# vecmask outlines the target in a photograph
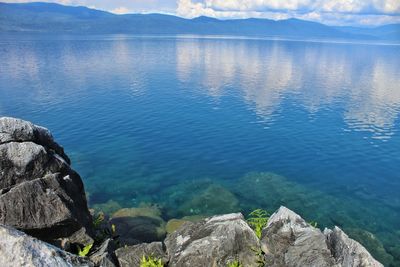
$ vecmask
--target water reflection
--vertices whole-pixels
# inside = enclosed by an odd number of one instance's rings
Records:
[[[328,109],[335,108],[338,103],[343,104],[342,116],[350,129],[373,133],[370,137],[385,140],[394,134],[396,121],[400,110],[400,91],[398,87],[400,83],[400,63],[389,57],[397,48],[389,47],[384,48],[366,45],[345,47],[340,45],[309,43],[240,41],[226,40],[222,41],[216,40],[186,40],[177,42],[177,76],[183,82],[189,82],[200,75],[204,89],[209,96],[217,98],[229,93],[232,84],[240,84],[244,101],[252,107],[258,115],[267,119],[278,109],[285,98],[291,97],[311,114],[315,114],[321,109]],[[380,49],[386,49],[385,53],[376,53]]]
[[[210,214],[223,211],[227,206],[218,196],[236,205],[229,210],[256,208],[255,204],[273,209],[284,203],[312,216],[318,209],[319,221],[363,228],[376,234],[388,246],[398,243],[399,237],[394,237],[393,230],[399,222],[399,176],[400,168],[398,124],[400,97],[400,62],[396,47],[384,46],[231,39],[108,37],[93,40],[48,38],[43,40],[0,42],[0,114],[25,118],[50,128],[60,143],[64,145],[90,194],[90,204],[103,204],[113,200],[125,207],[137,206],[140,202],[165,203],[166,213],[179,211],[179,201],[184,211],[191,210],[185,203],[203,204],[205,199],[211,199],[210,206],[198,212]],[[263,172],[275,172],[281,177],[264,175]],[[257,181],[264,181],[262,189]]]

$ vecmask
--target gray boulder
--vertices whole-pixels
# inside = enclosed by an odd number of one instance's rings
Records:
[[[325,229],[324,233],[308,224],[298,215],[285,207],[280,207],[270,218],[267,225],[262,232],[261,243],[261,247],[265,254],[266,266],[286,266],[290,267],[301,266],[316,266],[321,267],[325,266],[350,267],[374,267],[383,266],[373,258],[362,245],[351,239],[341,230],[337,226],[333,230]]]
[[[70,160],[64,152],[63,148],[55,142],[49,130],[43,127],[35,125],[30,122],[15,118],[7,117],[0,117],[0,144],[11,142],[32,142],[49,148],[59,155],[70,165]]]
[[[168,258],[161,242],[154,242],[150,243],[145,243],[141,244],[117,249],[115,253],[119,263],[120,267],[139,267],[142,257],[146,257],[150,256],[156,259],[161,259],[163,264],[165,264],[168,262]]]
[[[89,257],[91,261],[96,265],[94,266],[109,267],[113,267],[117,266],[115,264],[116,260],[114,252],[116,247],[114,243],[114,241],[109,238],[108,238],[97,248],[95,249],[93,253],[91,253]]]
[[[71,237],[70,243],[81,240],[87,240],[82,245],[92,242],[91,236],[91,218],[87,205],[83,184],[79,175],[71,169],[69,159],[65,154],[63,148],[56,143],[48,130],[42,127],[36,126],[29,122],[17,119],[2,117],[0,121],[0,224],[9,225],[45,241],[62,244],[59,240]],[[86,238],[77,237],[76,232],[87,234]]]
[[[176,231],[166,237],[165,243],[169,260],[169,266],[189,266],[193,267],[222,266],[226,266],[231,262],[237,260],[244,266],[257,266],[257,257],[254,251],[259,248],[259,241],[255,234],[245,221],[242,214],[238,213],[211,217],[195,223],[189,222],[186,223]]]
[[[0,225],[0,266],[5,267],[17,267],[15,266],[24,267],[69,267],[90,267],[94,265],[86,259],[66,252],[55,247],[23,233],[8,226]]]
[[[280,207],[270,218],[266,227],[263,229],[261,239],[261,247],[265,254],[266,262],[266,266],[317,266],[321,267],[328,266],[335,266],[335,261],[327,245],[325,235],[318,229],[311,226],[307,223],[298,215],[292,211],[284,207]]]
[[[323,231],[326,236],[328,245],[336,262],[342,266],[346,266],[365,267],[369,266],[374,267],[383,267],[383,265],[374,259],[370,254],[361,244],[350,238],[338,227],[334,227],[334,230],[326,229]]]

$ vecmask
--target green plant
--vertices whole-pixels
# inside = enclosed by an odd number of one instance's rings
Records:
[[[78,255],[82,257],[85,257],[89,252],[93,245],[94,244],[90,244],[86,246],[81,249],[79,245],[77,246],[78,250]]]
[[[227,267],[243,267],[241,263],[237,260],[234,260],[234,261],[228,264]]]
[[[261,248],[251,248],[255,254],[257,258],[256,259],[256,265],[259,267],[263,267],[266,265],[265,256],[264,258],[265,255],[263,251],[262,252]]]
[[[258,238],[261,238],[262,230],[266,225],[268,221],[269,218],[269,214],[264,210],[260,209],[256,209],[249,214],[249,218],[247,220],[248,223],[252,228],[255,232],[255,233]]]
[[[147,257],[143,255],[140,263],[140,267],[163,267],[164,265],[161,259],[156,259],[156,258],[151,256],[147,256]]]

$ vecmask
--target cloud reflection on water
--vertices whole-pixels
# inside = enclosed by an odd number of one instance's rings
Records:
[[[267,120],[278,110],[286,97],[294,97],[300,106],[306,109],[311,115],[322,109],[332,109],[338,101],[344,105],[341,115],[351,130],[359,131],[372,132],[372,138],[387,139],[394,134],[396,120],[400,111],[400,91],[398,87],[400,83],[400,63],[381,54],[372,57],[374,50],[379,48],[372,45],[364,45],[357,47],[350,44],[347,50],[340,44],[302,43],[275,41],[270,42],[219,40],[205,40],[177,41],[177,76],[183,82],[188,82],[195,77],[197,71],[201,69],[200,75],[204,89],[209,96],[219,98],[225,94],[229,94],[233,83],[240,84],[241,92],[243,99],[258,115]]]

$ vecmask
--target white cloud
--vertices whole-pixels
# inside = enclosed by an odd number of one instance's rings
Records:
[[[225,19],[228,18],[246,18],[251,17],[275,19],[284,19],[292,17],[316,21],[332,25],[376,25],[392,23],[400,23],[400,0],[112,0],[39,0],[43,2],[54,2],[66,5],[82,5],[108,11],[119,14],[130,13],[145,13],[154,12],[175,14],[179,16],[190,18],[201,16],[207,16]],[[4,2],[29,2],[33,0],[0,0]]]
[[[116,14],[125,14],[132,13],[128,8],[124,7],[120,7],[116,8],[110,11],[113,13]]]
[[[177,15],[190,18],[201,16],[207,16],[221,18],[243,18],[254,17],[276,19],[283,19],[293,17],[311,20],[329,24],[340,25],[351,25],[355,24],[374,25],[378,25],[384,23],[396,23],[400,22],[400,0],[317,0],[315,1],[309,0],[208,0],[199,1],[189,0],[178,0]]]

